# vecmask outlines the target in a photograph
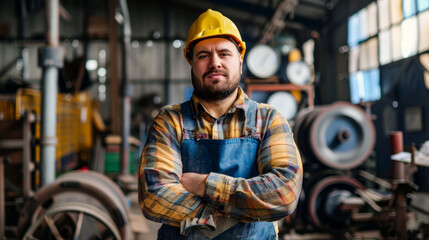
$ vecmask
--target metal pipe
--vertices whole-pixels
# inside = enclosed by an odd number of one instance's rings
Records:
[[[165,72],[164,93],[164,100],[167,105],[170,101],[170,88],[169,90],[171,80],[170,73],[171,69],[170,60],[170,54],[171,42],[169,41],[170,37],[170,22],[171,8],[170,6],[166,6],[164,10],[164,31],[165,51]]]
[[[391,132],[390,135],[390,147],[391,155],[396,154],[403,151],[403,137],[402,132]],[[404,162],[398,161],[392,161],[392,179],[395,181],[405,182],[405,175],[404,166],[405,168]]]
[[[115,15],[117,6],[117,0],[109,0],[109,69],[108,73],[109,73],[108,79],[109,83],[110,94],[108,94],[110,107],[111,128],[112,134],[120,134],[121,129],[121,125],[119,116],[121,115],[120,110],[121,106],[120,105],[119,77],[118,73],[119,69],[119,65],[118,61],[119,57],[118,52],[118,27],[117,23],[115,19]]]
[[[46,30],[45,41],[46,47],[40,49],[39,56],[39,66],[43,68],[42,85],[41,127],[41,186],[45,185],[54,181],[56,172],[56,147],[57,143],[56,130],[57,91],[58,68],[62,67],[62,55],[59,46],[59,0],[46,0],[45,17]]]
[[[0,157],[0,240],[5,239],[5,196],[5,190],[4,183],[5,179],[4,168],[4,159],[1,155]]]
[[[51,47],[55,47],[59,46],[59,0],[46,0],[45,17],[46,30],[45,39],[45,43],[46,45]]]
[[[405,163],[400,161],[392,160],[392,181],[394,185],[394,194],[396,199],[395,203],[396,217],[395,219],[396,223],[396,227],[397,239],[402,240],[407,239],[407,211],[406,194],[401,187],[401,184],[405,183]],[[403,151],[403,136],[402,132],[390,132],[390,150],[392,155]]]
[[[32,113],[30,113],[26,111],[24,114],[23,133],[23,167],[22,171],[23,175],[23,193],[25,198],[27,198],[34,194],[33,193],[31,187],[32,184],[31,179],[31,174],[34,168],[34,166],[31,160],[31,140],[32,136],[31,131],[31,124],[33,116]]]
[[[121,83],[122,93],[122,136],[121,159],[121,172],[124,176],[129,174],[129,147],[130,125],[131,105],[131,101],[130,97],[131,93],[129,82],[130,52],[131,34],[131,30],[129,14],[128,8],[126,0],[119,0],[119,4],[123,17],[123,21],[122,25],[123,35],[122,42],[123,40],[122,49],[122,85]]]

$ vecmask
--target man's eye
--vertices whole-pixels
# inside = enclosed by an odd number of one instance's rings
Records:
[[[208,55],[200,55],[199,54],[198,59],[203,59],[208,57]]]

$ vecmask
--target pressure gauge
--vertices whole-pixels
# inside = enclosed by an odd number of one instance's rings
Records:
[[[288,80],[292,83],[298,85],[304,85],[310,83],[311,75],[311,70],[309,66],[303,61],[295,61],[289,63],[286,68],[286,75]]]
[[[298,105],[296,100],[291,93],[287,92],[276,92],[271,95],[268,99],[267,103],[272,106],[276,108],[288,121],[292,119],[296,114],[298,109]]]
[[[265,45],[257,45],[251,49],[248,54],[247,59],[247,66],[250,72],[256,77],[261,78],[265,78],[273,76],[278,70],[280,66],[281,59],[280,58],[280,54],[275,50],[269,46]]]

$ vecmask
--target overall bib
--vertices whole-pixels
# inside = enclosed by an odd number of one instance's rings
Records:
[[[183,137],[181,155],[182,153],[183,172],[193,172],[205,174],[212,172],[221,173],[233,177],[250,178],[258,175],[256,160],[259,140],[251,137],[252,133],[255,132],[257,103],[249,100],[249,108],[246,112],[246,124],[247,136],[242,138],[226,139],[222,140],[208,139],[200,139],[194,136],[195,122],[192,117],[191,104],[190,100],[181,104],[183,119],[184,139]],[[211,238],[218,240],[223,240],[250,239],[255,240],[276,239],[276,232],[272,222],[259,222],[247,223],[235,221],[232,227],[223,232],[216,232],[215,236],[211,235]],[[194,230],[186,237],[180,234],[179,228],[163,224],[158,233],[158,239],[166,239],[170,240],[183,239],[210,239],[207,234],[203,234],[201,230]],[[222,225],[222,219],[221,222],[217,221],[217,225]],[[227,221],[231,224],[231,220]]]

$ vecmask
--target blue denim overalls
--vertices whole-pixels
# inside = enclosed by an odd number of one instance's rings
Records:
[[[220,140],[212,139],[199,139],[198,136],[194,136],[195,122],[191,108],[191,102],[189,101],[181,104],[183,119],[183,123],[184,135],[181,147],[182,160],[183,166],[183,172],[195,172],[204,174],[212,172],[220,173],[234,177],[250,178],[258,175],[256,160],[259,143],[259,140],[250,136],[255,132],[257,103],[249,99],[249,105],[246,111],[246,127],[247,137]],[[252,239],[255,240],[276,239],[276,231],[272,222],[261,222],[247,223],[239,222],[227,230],[218,235],[213,239],[220,240]],[[198,230],[194,230],[186,237],[180,234],[180,229],[164,224],[160,229],[158,233],[158,239],[166,239],[170,240],[185,239],[210,239]]]

